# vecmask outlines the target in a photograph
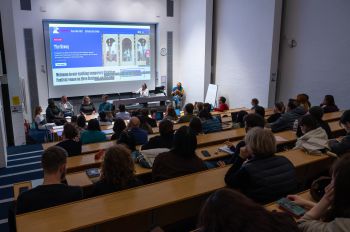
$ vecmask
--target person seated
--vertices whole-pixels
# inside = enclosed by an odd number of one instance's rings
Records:
[[[159,124],[159,131],[160,135],[158,136],[152,137],[147,143],[142,146],[142,150],[154,149],[159,148],[171,148],[173,144],[174,131],[173,127],[174,123],[166,119],[163,119]]]
[[[64,126],[63,132],[62,135],[63,136],[63,140],[56,145],[57,146],[61,147],[67,151],[68,155],[68,156],[72,156],[79,155],[82,153],[82,144],[80,140],[79,142],[79,133],[76,127],[70,123],[66,123]]]
[[[86,119],[84,115],[79,115],[77,119],[77,125],[79,133],[80,133],[86,129]]]
[[[82,132],[81,135],[81,140],[82,144],[87,144],[92,143],[103,142],[107,140],[105,133],[102,132],[100,128],[99,121],[96,119],[91,119],[88,123],[87,129]]]
[[[218,108],[214,108],[214,111],[223,112],[230,109],[229,108],[229,107],[226,103],[226,98],[222,96],[219,98],[219,106]]]
[[[240,153],[236,160],[228,171],[225,176],[225,181],[228,186],[235,189],[239,189],[244,194],[255,201],[262,204],[275,201],[288,194],[294,193],[297,189],[297,180],[294,166],[285,156],[276,156],[276,140],[273,133],[266,129],[256,127],[249,130],[245,137],[246,146],[240,148]]]
[[[52,207],[63,204],[75,201],[81,200],[83,197],[83,193],[81,187],[74,186],[68,186],[62,183],[63,180],[65,180],[67,157],[67,152],[62,148],[57,146],[53,146],[45,150],[42,155],[41,160],[44,176],[43,184],[36,187],[30,190],[21,193],[17,199],[17,204],[16,213],[21,214],[46,208]]]
[[[264,107],[258,105],[256,106],[255,106],[254,110],[253,110],[255,114],[258,114],[264,118],[265,116],[265,111]]]
[[[149,91],[147,87],[146,83],[143,83],[140,89],[139,89],[134,93],[139,94],[140,94],[140,97],[149,97]]]
[[[287,214],[275,211],[268,211],[261,205],[256,203],[237,191],[226,188],[217,191],[210,195],[200,211],[198,223],[197,227],[200,232],[236,231],[244,232],[242,231],[261,232],[299,232],[297,225],[293,218]]]
[[[154,161],[152,171],[152,175],[153,181],[158,181],[176,177],[197,172],[202,171],[207,169],[204,163],[196,154],[197,143],[197,139],[195,134],[190,128],[186,126],[181,126],[175,133],[173,143],[173,148],[168,152],[162,153],[157,156]]]
[[[180,104],[179,104],[182,100],[184,94],[184,90],[180,81],[179,83],[178,81],[177,86],[173,87],[171,95],[173,96],[173,100],[175,103],[175,108],[179,108],[180,106]]]
[[[47,128],[47,124],[46,120],[42,114],[42,110],[41,106],[37,106],[36,108],[35,106],[34,113],[34,120],[36,128],[40,130],[46,130]]]
[[[324,113],[323,108],[319,106],[314,106],[310,108],[308,114],[309,114],[317,121],[318,125],[319,126],[324,129],[327,134],[329,140],[333,138],[333,136],[332,132],[327,122],[323,121],[323,118],[322,120]],[[303,135],[300,125],[298,125],[297,131],[296,135],[298,136],[296,137],[301,137]]]
[[[126,125],[124,120],[120,118],[117,118],[114,123],[113,130],[114,134],[112,135],[111,140],[118,140],[120,136],[121,133],[126,129]]]
[[[267,118],[267,122],[270,123],[272,123],[276,121],[280,118],[283,113],[285,113],[285,107],[283,102],[277,102],[277,104],[276,102],[273,110],[273,114]]]
[[[92,196],[96,196],[110,193],[123,190],[130,188],[137,187],[143,183],[135,177],[135,172],[134,163],[131,157],[131,151],[122,145],[114,145],[106,150],[102,164],[101,169],[101,176],[99,180],[93,185],[92,190]]]
[[[294,149],[301,148],[302,148],[311,153],[312,152],[319,150],[318,151],[326,149],[328,140],[328,137],[325,131],[322,127],[320,127],[315,118],[311,115],[304,115],[300,120],[299,124],[302,134],[302,136],[298,138],[295,146]]]
[[[296,120],[302,116],[306,113],[305,109],[303,107],[299,106],[299,104],[296,100],[292,99],[290,99],[287,106],[287,112],[283,114],[282,114],[280,118],[274,122],[269,124],[271,128],[272,132],[274,132],[274,133],[286,130],[292,130],[294,125],[295,120]]]
[[[119,138],[117,142],[119,144],[124,144],[128,146],[128,147],[131,151],[135,151],[137,145],[142,145],[148,142],[148,136],[147,131],[144,130],[140,128],[140,121],[138,117],[132,117],[129,122],[127,128],[121,133]]]
[[[165,115],[164,118],[165,119],[172,121],[174,121],[178,120],[178,115],[177,117],[176,112],[173,106],[169,105],[168,105],[166,109]]]
[[[146,120],[146,118],[141,115],[138,115],[140,116],[136,116],[138,117],[140,121],[140,125],[139,127],[144,130],[147,131],[148,134],[153,134],[153,130],[151,126],[150,126]]]
[[[141,112],[141,118],[142,116],[145,120],[152,128],[157,127],[157,121],[154,119],[150,117],[149,116],[149,110],[147,109],[142,109]]]
[[[193,112],[194,110],[194,105],[191,103],[189,103],[185,105],[184,110],[184,115],[179,118],[178,123],[183,123],[190,122],[191,120],[194,116]]]
[[[71,123],[76,126],[77,126],[78,115],[77,117],[77,115],[73,115],[71,118]]]
[[[247,114],[248,116],[248,112],[243,110],[242,110],[238,112],[236,118],[231,120],[233,121],[233,123],[232,127],[237,129],[238,128],[244,128],[245,124],[244,123],[244,119]]]
[[[99,111],[99,120],[100,126],[112,125],[112,120],[108,119],[107,116],[106,112],[105,111],[101,111],[100,113]]]
[[[253,98],[251,101],[252,108],[250,109],[254,110],[256,106],[259,106],[259,100],[257,98]]]
[[[126,112],[126,108],[124,104],[121,104],[117,107],[119,108],[119,112],[116,114],[116,118],[120,118],[124,120],[130,120],[130,116],[129,112]]]
[[[309,96],[307,94],[301,93],[303,94],[298,94],[296,100],[298,103],[300,107],[301,107],[307,112],[311,106],[311,103],[309,101]]]
[[[54,123],[57,125],[64,125],[64,124],[66,121],[64,117],[63,118],[63,114],[60,110],[55,103],[53,99],[49,99],[48,102],[48,106],[46,110],[46,121],[49,123]]]
[[[80,113],[85,115],[89,115],[97,113],[96,112],[96,110],[94,105],[91,101],[89,96],[84,96],[83,101],[80,107]]]
[[[325,95],[324,99],[320,106],[323,108],[325,114],[326,113],[335,112],[339,111],[339,109],[335,103],[335,101],[333,95]]]
[[[346,110],[343,114],[340,119],[340,123],[342,126],[346,131],[346,136],[342,138],[340,142],[337,140],[333,139],[329,141],[329,146],[331,151],[339,156],[341,156],[346,153],[350,151],[350,110]]]
[[[200,112],[204,109],[204,104],[201,102],[195,102],[195,107],[194,105],[195,108],[194,113],[197,117],[198,116]]]
[[[325,193],[321,200],[317,203],[306,200],[297,195],[290,195],[286,198],[301,206],[308,211],[297,221],[300,231],[307,232],[345,232],[350,231],[350,202],[349,198],[350,194],[349,182],[350,176],[350,155],[345,155],[339,159],[333,164],[332,173],[332,181],[325,189]]]
[[[61,98],[61,102],[59,103],[59,107],[61,111],[62,113],[63,111],[64,117],[68,117],[68,116],[72,117],[74,114],[73,106],[68,100],[67,96],[62,96]]]
[[[195,134],[196,135],[202,134],[202,123],[199,117],[193,117],[190,122],[189,125],[189,126]]]
[[[103,101],[99,106],[98,112],[100,113],[101,112],[112,112],[113,105],[112,104],[108,102],[108,95],[103,95],[102,97],[102,101]]]
[[[203,133],[208,134],[206,133],[218,132],[222,130],[222,126],[218,118],[217,117],[213,117],[210,112],[206,109],[205,109],[200,112],[199,116],[202,121],[202,129]]]

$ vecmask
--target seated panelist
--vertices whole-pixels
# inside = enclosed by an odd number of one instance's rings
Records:
[[[184,94],[184,90],[180,81],[179,83],[178,81],[177,86],[173,87],[171,95],[173,96],[173,100],[175,103],[175,107],[178,108],[179,106],[179,104],[182,100]]]

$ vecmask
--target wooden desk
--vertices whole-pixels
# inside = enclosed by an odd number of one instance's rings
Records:
[[[327,122],[339,120],[342,115],[344,111],[337,111],[339,112],[325,113],[322,119],[325,121],[327,121]]]

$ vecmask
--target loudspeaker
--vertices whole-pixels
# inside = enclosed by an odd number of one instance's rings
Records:
[[[167,17],[174,17],[174,0],[167,0],[167,6],[166,4],[167,10]]]
[[[24,10],[31,11],[31,0],[20,0],[20,6],[21,10]]]

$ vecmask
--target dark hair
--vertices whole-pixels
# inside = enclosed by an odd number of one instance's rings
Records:
[[[44,172],[50,173],[54,173],[57,172],[61,165],[65,164],[67,159],[68,154],[67,151],[60,147],[56,146],[53,146],[45,150],[41,158],[42,168],[43,166]]]
[[[193,117],[190,121],[189,126],[193,131],[193,132],[197,135],[202,132],[202,124],[200,118],[196,117]]]
[[[317,120],[311,115],[305,115],[301,117],[299,124],[299,126],[305,126],[307,128],[307,132],[313,130],[317,128],[318,126]]]
[[[346,124],[348,121],[350,124],[350,110],[345,110],[340,119],[340,123],[342,124]]]
[[[202,119],[208,120],[213,118],[209,110],[205,108],[201,111],[200,111],[198,116]]]
[[[78,131],[75,126],[70,123],[65,123],[63,130],[63,136],[68,139],[73,139],[77,137],[79,133],[78,132]]]
[[[50,98],[49,100],[48,98],[48,105],[50,108],[54,106],[55,106],[55,104],[54,99]]]
[[[167,115],[172,117],[176,119],[177,117],[174,107],[170,106],[168,106],[167,109]]]
[[[126,125],[124,120],[120,118],[117,118],[114,123],[113,128],[114,133],[118,136],[116,137],[119,138],[120,133],[124,130],[126,129]]]
[[[86,119],[84,115],[80,115],[79,117],[78,115],[77,122],[77,126],[81,128],[85,128],[86,124]]]
[[[333,96],[334,95],[325,95],[324,99],[324,103],[328,106],[335,106],[335,100]]]
[[[324,111],[322,107],[318,106],[314,106],[309,109],[309,114],[313,116],[317,121],[322,121],[322,118],[324,114]]]
[[[222,96],[221,95],[220,100],[223,104],[224,103],[226,102],[226,98]]]
[[[96,119],[91,119],[88,123],[88,125],[87,130],[96,131],[96,130],[98,131],[102,130],[100,128],[99,121]]]
[[[248,116],[248,113],[246,111],[242,110],[238,112],[237,115],[235,122],[235,123],[239,123],[240,127],[243,128],[244,126],[244,119],[247,114]]]
[[[135,110],[131,112],[131,117],[136,117],[140,115],[140,111],[139,110]]]
[[[258,105],[259,104],[259,100],[257,98],[253,98],[252,101],[252,102],[254,105]]]
[[[265,124],[265,120],[264,119],[261,115],[255,114],[249,114],[244,117],[244,120],[246,128],[252,128],[257,127],[264,128]]]
[[[72,116],[71,117],[71,123],[77,124],[77,122],[78,116],[74,115]]]
[[[234,190],[224,188],[217,191],[210,195],[208,199],[205,202],[200,212],[198,226],[201,232],[242,232],[240,231],[249,232],[295,232],[299,231],[295,221],[288,215],[284,213],[275,212],[271,212],[267,210],[262,206],[254,202],[242,194]]]
[[[159,124],[159,132],[161,136],[168,136],[174,133],[173,124],[174,123],[169,120],[166,119],[162,120]]]
[[[260,106],[256,106],[254,110],[256,114],[258,114],[264,118],[265,116],[265,111],[264,107]]]
[[[125,112],[126,110],[126,108],[124,104],[120,104],[118,107],[120,112]]]
[[[141,110],[141,115],[147,118],[149,115],[149,110],[146,108]]]
[[[99,112],[99,115],[100,121],[105,122],[106,120],[107,115],[106,114],[104,111],[100,111],[102,112]]]
[[[41,113],[38,112],[42,111],[42,107],[40,106],[36,106],[34,110],[34,118]]]
[[[199,112],[204,109],[204,104],[202,102],[198,102],[195,104],[197,109]]]
[[[285,109],[285,106],[283,102],[277,102],[276,101],[275,106],[280,112],[284,113]]]
[[[299,105],[298,101],[294,99],[289,99],[288,103],[288,107],[291,111],[292,110],[298,107]]]
[[[189,103],[185,105],[185,111],[189,114],[193,114],[194,109],[194,105],[191,103]]]
[[[302,94],[298,94],[297,97],[296,101],[297,100],[299,104],[300,105],[301,105],[309,107],[311,106],[311,103],[309,101],[309,96],[307,94],[303,93]]]
[[[122,188],[127,186],[128,182],[135,178],[134,172],[134,163],[131,157],[131,151],[123,145],[114,145],[106,150],[102,167],[102,171],[101,180],[105,181],[109,184],[120,186]]]
[[[211,104],[207,103],[204,103],[203,106],[203,110],[207,110],[209,113],[211,110]]]
[[[187,126],[181,126],[175,133],[173,141],[173,150],[175,154],[185,157],[191,157],[196,156],[195,151],[197,147],[197,139],[195,134],[192,129],[191,129]]]
[[[148,89],[147,88],[147,87],[146,83],[143,83],[142,88]]]

